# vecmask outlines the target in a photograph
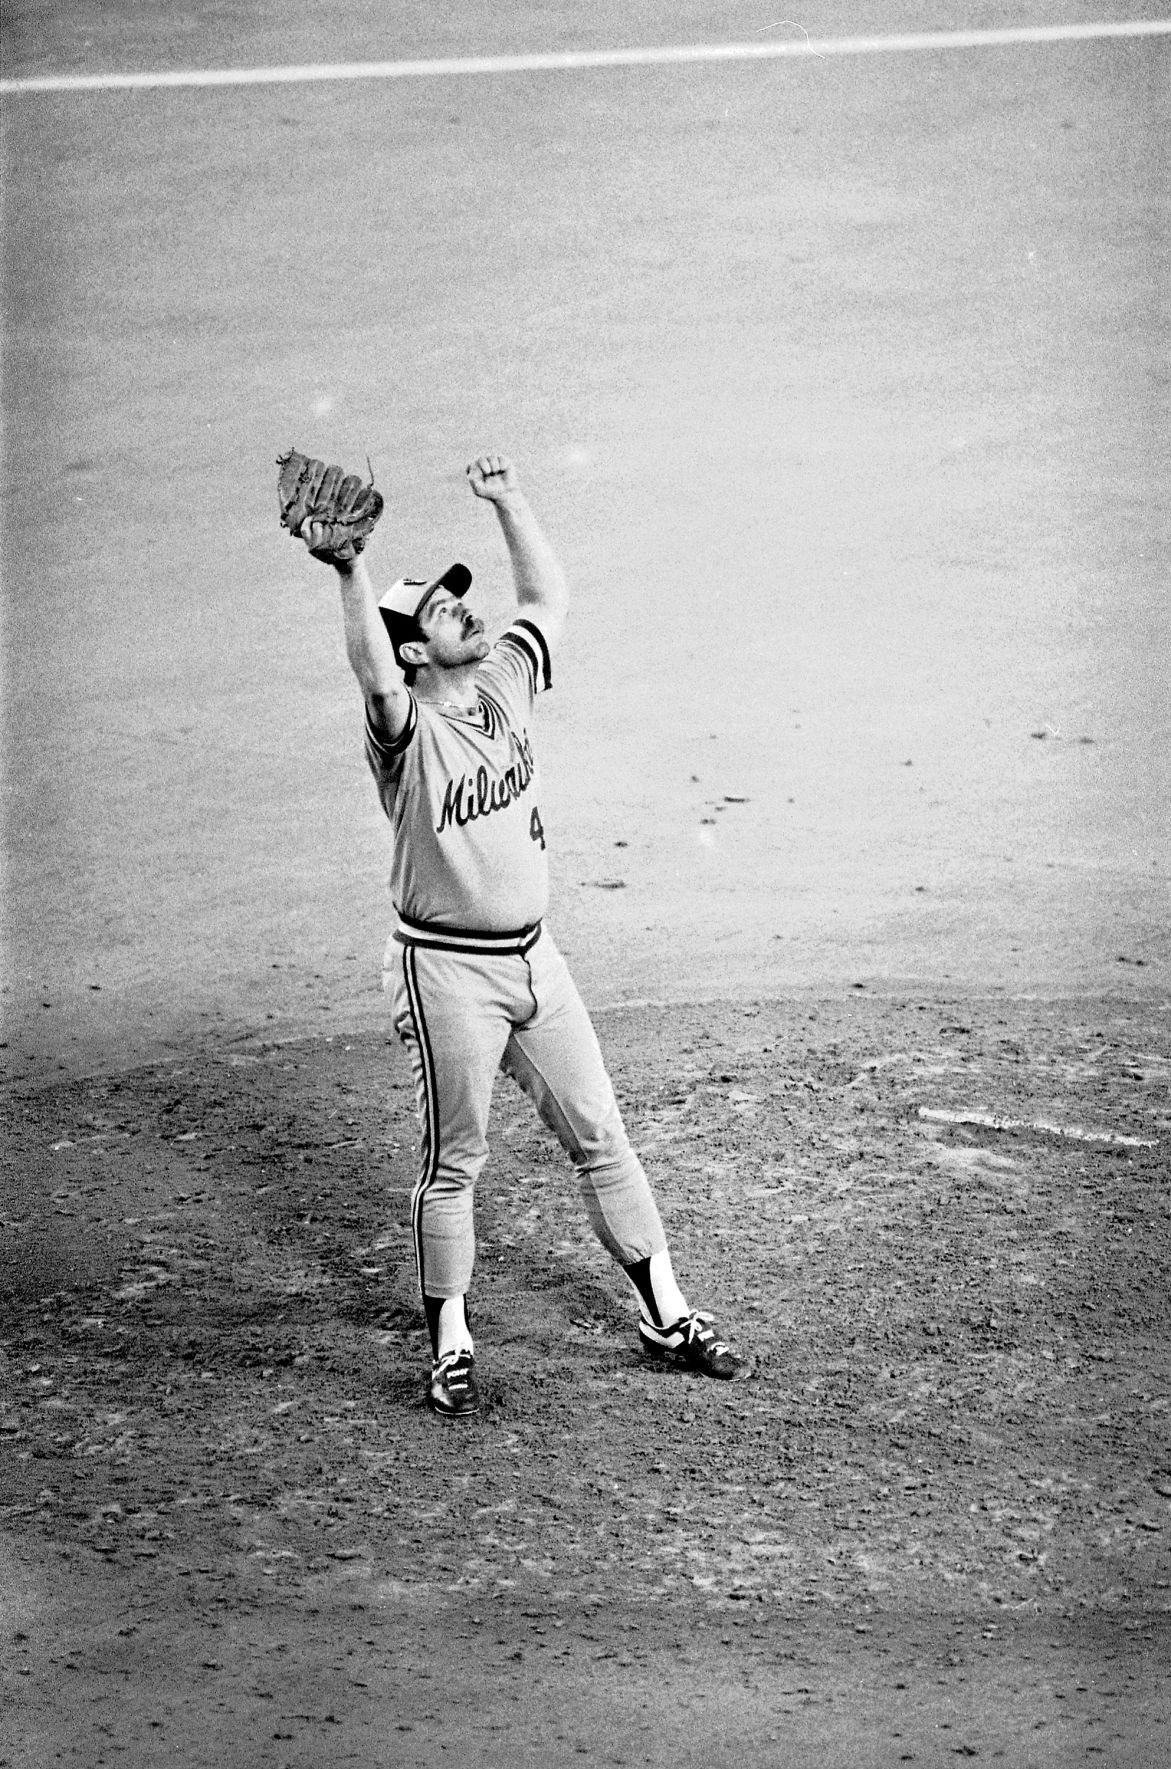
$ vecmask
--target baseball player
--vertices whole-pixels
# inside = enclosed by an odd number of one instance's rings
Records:
[[[316,557],[327,557],[339,576],[347,654],[367,706],[364,750],[394,835],[391,890],[396,916],[383,970],[396,1030],[412,1062],[421,1135],[421,1168],[410,1206],[418,1277],[433,1353],[427,1396],[436,1414],[473,1415],[480,1406],[467,1301],[475,1261],[473,1191],[488,1154],[486,1132],[494,1076],[502,1068],[525,1090],[574,1163],[593,1230],[629,1278],[638,1304],[640,1341],[647,1352],[716,1378],[733,1378],[743,1366],[706,1314],[692,1310],[676,1281],[656,1201],[624,1128],[591,1021],[544,921],[548,897],[547,839],[531,732],[535,702],[552,685],[551,660],[563,632],[568,597],[563,571],[505,456],[486,453],[466,468],[471,491],[494,508],[511,559],[518,615],[494,644],[465,600],[472,581],[466,565],[452,564],[437,577],[399,579],[379,601],[362,557],[332,558],[320,524],[307,520],[296,529]]]

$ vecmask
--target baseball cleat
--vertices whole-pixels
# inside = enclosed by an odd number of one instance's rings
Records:
[[[717,1336],[709,1314],[694,1311],[668,1327],[659,1329],[640,1319],[638,1331],[643,1348],[652,1356],[715,1378],[732,1380],[744,1367],[743,1362],[731,1348]]]
[[[473,1370],[474,1359],[472,1353],[465,1350],[446,1354],[434,1362],[428,1389],[428,1403],[433,1411],[443,1416],[456,1417],[469,1416],[479,1411],[480,1398]]]

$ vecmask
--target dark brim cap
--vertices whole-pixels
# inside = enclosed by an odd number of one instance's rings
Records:
[[[472,583],[472,575],[467,565],[456,562],[434,580],[400,579],[380,598],[379,609],[397,655],[400,644],[419,637],[418,622],[424,608],[432,596],[442,589],[462,599]]]
[[[424,580],[404,577],[396,582],[380,599],[379,606],[383,613],[391,612],[411,620],[417,620],[429,599],[442,588],[459,597],[465,595],[472,582],[472,574],[465,564],[455,563],[434,580]]]

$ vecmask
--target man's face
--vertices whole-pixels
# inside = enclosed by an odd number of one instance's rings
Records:
[[[490,646],[485,637],[483,622],[470,612],[462,599],[445,590],[441,590],[429,599],[419,618],[419,624],[425,636],[427,660],[432,666],[440,668],[455,668],[480,661],[489,654]]]

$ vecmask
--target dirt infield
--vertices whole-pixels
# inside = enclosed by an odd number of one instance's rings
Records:
[[[603,1015],[602,1035],[632,1132],[653,1176],[684,1279],[751,1355],[749,1379],[725,1386],[665,1373],[639,1357],[624,1283],[592,1240],[560,1151],[505,1082],[496,1105],[494,1158],[481,1183],[477,1332],[488,1407],[466,1427],[435,1421],[423,1406],[424,1337],[415,1304],[406,1210],[415,1138],[406,1065],[384,1036],[235,1042],[155,1066],[18,1093],[6,1180],[5,1531],[18,1575],[9,1601],[16,1707],[5,1763],[315,1764],[948,1762],[966,1756],[1033,1764],[1155,1765],[1165,1723],[1171,1527],[1167,1014],[1123,1000],[1055,1004],[999,998],[854,996]]]
[[[1155,41],[546,76],[16,97],[4,103],[4,756],[2,1302],[3,1766],[640,1765],[655,1769],[955,1763],[1163,1769],[1168,1712],[1168,893],[1166,242],[1169,43]],[[477,1328],[487,1411],[460,1436],[427,1415],[406,1222],[415,1129],[376,978],[386,923],[387,831],[361,760],[361,709],[344,660],[333,588],[276,526],[274,458],[292,442],[376,468],[391,507],[370,555],[377,580],[466,556],[489,624],[503,626],[510,576],[460,473],[480,447],[512,452],[571,577],[575,609],[538,730],[559,942],[597,1019],[634,1135],[654,1176],[684,1279],[752,1356],[750,1379],[724,1388],[671,1377],[640,1362],[624,1287],[589,1238],[559,1153],[503,1088],[482,1199]],[[711,6],[323,0],[320,5],[9,0],[4,74],[488,53],[709,38]],[[1022,23],[1012,4],[810,0],[797,21],[727,0],[721,36]],[[1100,11],[1154,17],[1156,0]]]

